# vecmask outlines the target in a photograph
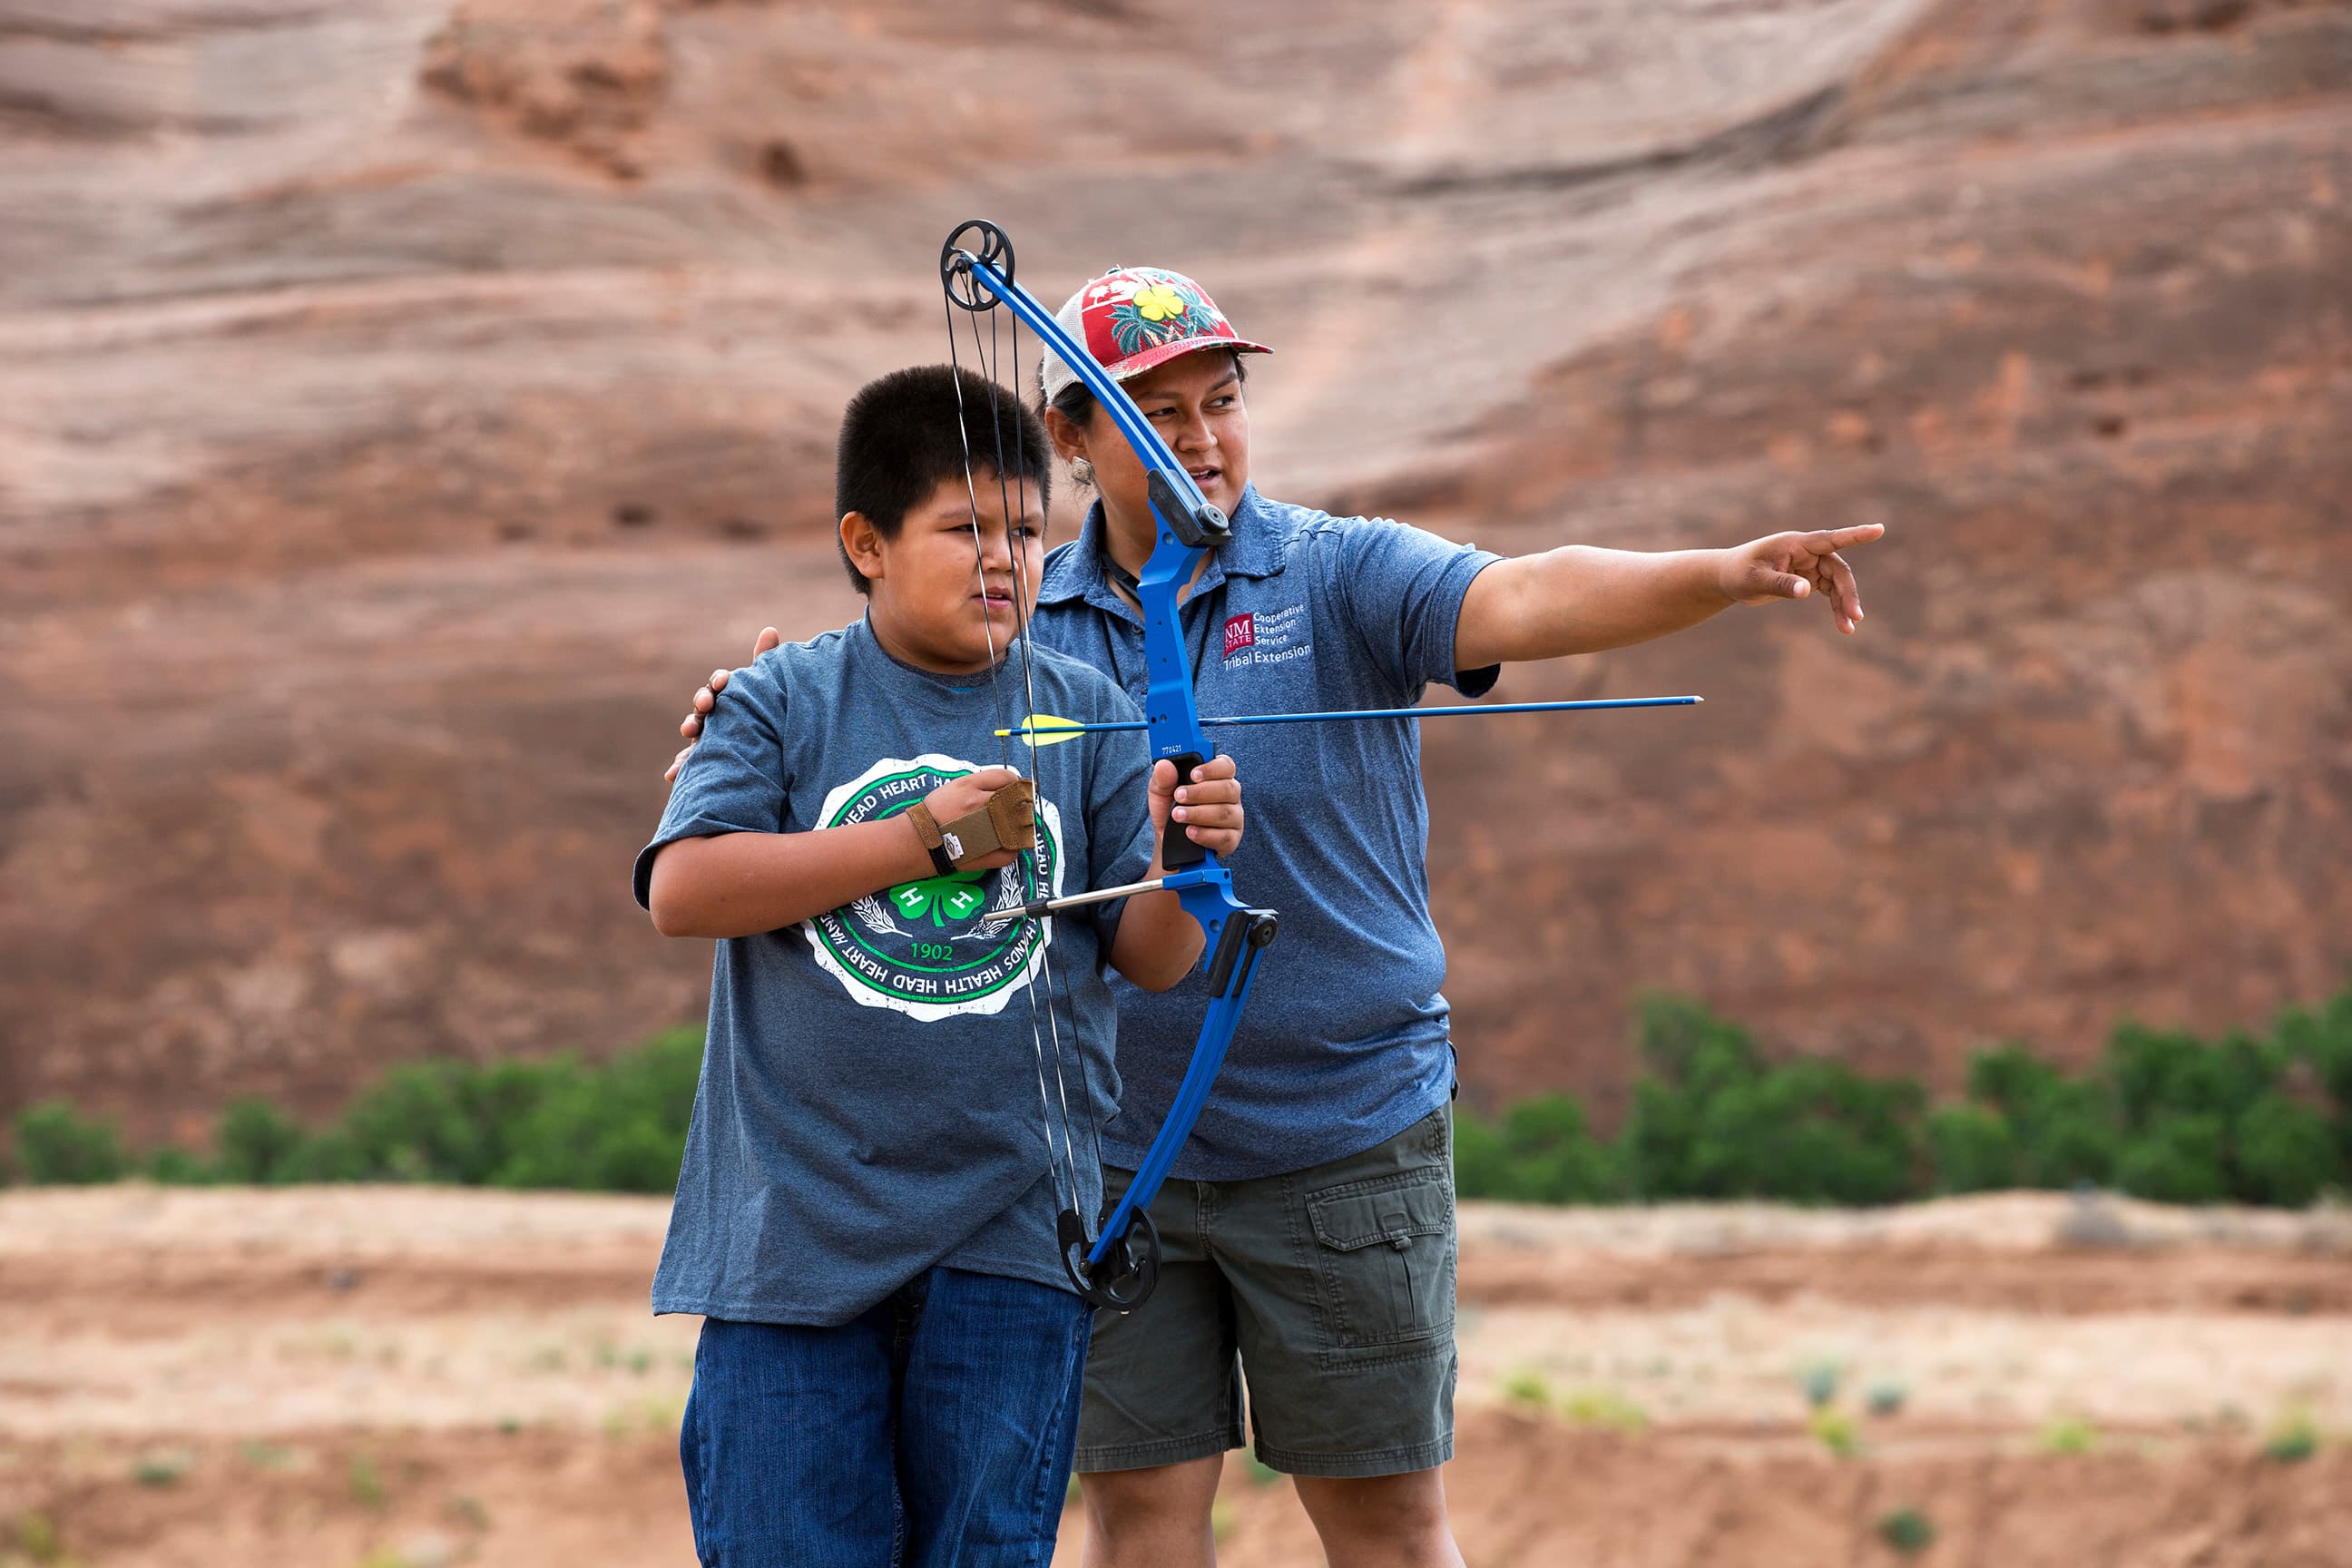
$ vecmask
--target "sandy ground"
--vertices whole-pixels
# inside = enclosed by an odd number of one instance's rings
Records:
[[[1447,1472],[1458,1532],[1472,1565],[1864,1563],[1900,1561],[1877,1532],[1886,1514],[1915,1507],[1936,1529],[1927,1564],[2352,1564],[2352,1215],[2182,1211],[2040,1195],[1971,1199],[1864,1215],[1739,1207],[1551,1212],[1472,1204],[1463,1215],[1459,1457]],[[644,1300],[667,1210],[658,1200],[404,1189],[165,1190],[134,1187],[0,1194],[0,1563],[434,1568],[438,1564],[691,1564],[673,1441],[690,1373],[694,1322],[648,1317]],[[1234,1458],[1218,1512],[1221,1561],[1248,1568],[1322,1561],[1289,1486]],[[1807,1377],[1826,1384],[1858,1451],[1840,1458],[1808,1421]],[[2293,1464],[2264,1456],[2274,1436],[2299,1424],[2317,1435],[2317,1454]],[[1077,1559],[1075,1510],[1061,1560]]]

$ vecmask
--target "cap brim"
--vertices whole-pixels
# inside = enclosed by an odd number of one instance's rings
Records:
[[[1225,348],[1240,353],[1270,353],[1275,352],[1265,345],[1232,336],[1185,338],[1145,350],[1124,360],[1109,372],[1113,380],[1121,382],[1188,353],[1210,349]]]

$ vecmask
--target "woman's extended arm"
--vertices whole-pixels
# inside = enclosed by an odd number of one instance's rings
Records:
[[[1496,563],[1478,574],[1464,599],[1456,628],[1454,665],[1461,669],[1597,651],[1643,642],[1698,624],[1731,605],[1826,594],[1843,631],[1851,634],[1864,619],[1853,574],[1837,552],[1881,537],[1883,524],[1776,534],[1729,549],[1650,552],[1574,545]]]

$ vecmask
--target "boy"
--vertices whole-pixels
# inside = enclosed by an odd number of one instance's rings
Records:
[[[838,546],[867,613],[845,629],[771,651],[734,676],[635,870],[635,891],[664,935],[719,938],[706,1054],[671,1224],[653,1289],[655,1311],[705,1315],[680,1446],[697,1545],[705,1563],[1043,1563],[1050,1558],[1070,1466],[1089,1316],[1057,1257],[1057,1212],[1100,1213],[1100,1162],[1073,1124],[1098,1127],[1116,1109],[1108,967],[1150,991],[1173,986],[1198,961],[1202,934],[1171,893],[1151,893],[1044,922],[990,919],[1025,899],[1158,877],[1162,825],[1226,854],[1241,838],[1240,786],[1221,757],[1181,782],[1132,733],[1037,751],[1034,781],[966,759],[1003,754],[995,681],[1013,674],[1021,709],[1100,721],[1134,719],[1133,703],[1104,675],[1039,647],[1022,667],[997,668],[1030,611],[1041,566],[1048,450],[1037,416],[972,374],[931,365],[892,374],[864,387],[847,405],[836,460]],[[965,453],[1017,453],[1016,472],[967,486]]]

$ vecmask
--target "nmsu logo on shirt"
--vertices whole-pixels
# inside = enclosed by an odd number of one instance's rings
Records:
[[[1224,624],[1223,658],[1229,659],[1241,649],[1254,646],[1256,641],[1254,613],[1244,613],[1228,617]]]

